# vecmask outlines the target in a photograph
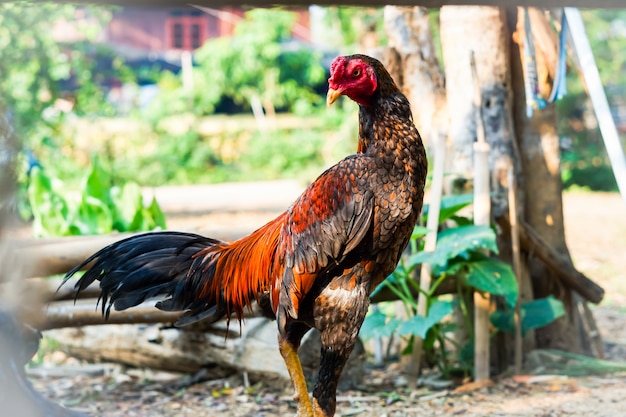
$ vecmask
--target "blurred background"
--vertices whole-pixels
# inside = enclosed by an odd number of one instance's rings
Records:
[[[76,185],[96,164],[117,184],[133,181],[142,186],[286,178],[311,179],[325,167],[353,149],[350,131],[356,129],[356,117],[345,117],[344,112],[356,112],[355,107],[325,109],[323,97],[330,59],[339,53],[365,51],[386,44],[381,9],[352,8],[248,9],[227,7],[213,9],[105,7],[17,3],[0,5],[0,94],[4,99],[4,112],[21,144],[18,206],[24,219],[30,217],[27,191],[33,167],[41,168],[49,179],[64,181],[58,192]],[[615,191],[616,186],[589,101],[576,71],[568,71],[567,94],[558,104],[565,188]],[[626,55],[620,52],[626,50],[626,10],[586,10],[582,14],[616,122],[623,136],[626,132]],[[432,29],[437,42],[438,11],[432,10]]]
[[[250,230],[287,206],[305,184],[354,149],[358,125],[357,106],[345,99],[328,109],[325,102],[329,64],[337,54],[366,53],[388,45],[382,8],[328,7],[257,9],[234,7],[206,8],[187,7],[165,8],[112,7],[38,3],[0,3],[0,162],[2,166],[2,210],[4,246],[0,247],[0,263],[13,266],[2,271],[5,278],[39,276],[16,264],[6,248],[14,238],[102,235],[160,228],[181,229],[220,224]],[[607,299],[619,311],[597,309],[601,321],[609,324],[608,333],[622,329],[626,285],[623,280],[623,249],[615,243],[626,236],[623,220],[623,204],[616,195],[617,187],[594,112],[578,72],[567,72],[567,94],[556,102],[568,245],[577,266],[607,288]],[[172,218],[149,191],[158,187],[258,181],[290,179],[298,186],[284,188],[269,211],[242,216]],[[626,9],[581,11],[623,147],[626,138]],[[30,366],[78,363],[66,354],[55,337],[45,337]],[[37,388],[50,397],[85,406],[85,398],[77,398],[71,385],[48,388],[47,380],[36,379]],[[443,67],[439,30],[439,10],[427,11],[439,64]],[[118,373],[104,382],[117,386],[132,380],[170,378],[161,374],[122,376]],[[29,304],[3,284],[4,308]],[[100,384],[84,372],[78,383]],[[250,193],[230,186],[234,193],[251,198]],[[165,194],[170,205],[179,198],[178,194]],[[224,188],[218,191],[225,200],[231,197]],[[611,214],[594,213],[600,205]],[[25,330],[31,340],[39,334]],[[64,375],[76,385],[77,377]],[[590,225],[596,225],[580,229],[570,225]],[[103,390],[93,385],[91,393]],[[149,407],[152,397],[142,403]]]

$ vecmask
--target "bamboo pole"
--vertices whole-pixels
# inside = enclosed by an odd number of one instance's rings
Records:
[[[522,288],[522,269],[520,252],[519,231],[517,207],[517,188],[512,165],[508,170],[507,174],[508,180],[508,200],[511,231],[511,238],[513,266],[517,281],[518,288]],[[521,319],[521,301],[519,295],[516,301],[514,317],[515,321],[514,359],[515,374],[519,375],[522,369],[523,347],[523,343]]]
[[[474,224],[479,225],[490,225],[491,208],[488,159],[491,146],[486,142],[482,114],[482,98],[473,50],[470,55],[470,61],[475,89],[476,123],[477,142],[473,143],[474,157]],[[489,370],[490,364],[489,335],[490,295],[474,292],[474,320],[475,330],[474,335],[475,339],[474,366],[474,377],[475,381],[489,380],[490,374]]]
[[[428,232],[425,238],[425,242],[424,251],[431,252],[435,250],[437,239],[437,233],[443,188],[445,161],[445,152],[446,144],[444,135],[435,134],[436,138],[435,147],[435,158],[433,164],[433,177],[431,187],[429,210],[427,222],[427,226]],[[426,317],[428,313],[428,297],[425,295],[430,292],[432,265],[427,263],[422,263],[420,273],[420,293],[417,300],[417,314]],[[411,363],[409,371],[409,389],[416,389],[417,380],[421,369],[421,364],[423,353],[423,339],[419,337],[415,337]]]

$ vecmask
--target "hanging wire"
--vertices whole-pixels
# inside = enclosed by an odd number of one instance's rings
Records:
[[[559,37],[557,66],[556,69],[551,92],[547,102],[554,102],[559,99],[560,99],[567,93],[566,84],[566,66],[567,58],[566,52],[567,30],[567,21],[565,13],[561,12],[561,28]]]
[[[540,95],[536,62],[536,53],[532,33],[530,18],[528,8],[524,7],[524,51],[525,73],[526,112],[528,118],[532,117],[533,113],[535,109],[543,109],[547,104],[546,100]]]

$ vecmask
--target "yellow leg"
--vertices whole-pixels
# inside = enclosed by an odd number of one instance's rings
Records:
[[[306,382],[297,352],[297,347],[290,343],[289,341],[279,337],[279,350],[285,362],[295,389],[295,397],[298,402],[298,417],[315,417],[312,404],[308,392]]]
[[[313,400],[314,413],[314,417],[333,417],[328,415],[327,415],[322,408],[318,403],[318,401],[315,397]]]

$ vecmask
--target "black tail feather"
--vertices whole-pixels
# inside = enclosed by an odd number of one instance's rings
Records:
[[[62,285],[76,273],[88,265],[93,263],[75,285],[76,296],[95,281],[100,281],[101,294],[97,303],[101,303],[103,315],[108,318],[111,307],[122,310],[135,306],[149,299],[162,298],[156,307],[168,311],[191,310],[192,314],[184,317],[178,325],[212,316],[215,321],[225,314],[224,308],[217,307],[218,303],[214,296],[209,296],[191,300],[189,292],[190,283],[187,279],[190,271],[197,271],[201,260],[195,256],[199,251],[223,242],[195,234],[178,232],[153,232],[127,238],[103,248],[75,267],[66,275]],[[211,275],[193,273],[194,277]]]

